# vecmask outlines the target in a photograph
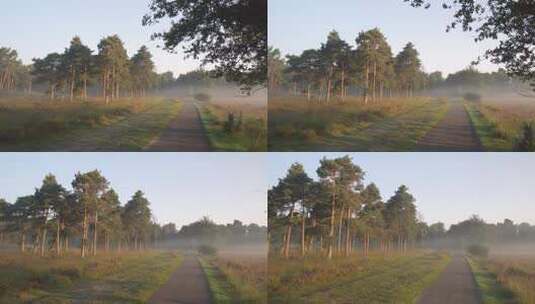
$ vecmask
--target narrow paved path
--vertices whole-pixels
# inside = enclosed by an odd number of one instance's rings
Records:
[[[478,137],[462,101],[450,101],[449,110],[441,121],[420,140],[414,151],[429,152],[475,152],[482,151],[482,147]]]
[[[193,256],[185,256],[181,265],[171,276],[167,283],[158,290],[148,301],[149,304],[211,304],[211,297],[208,283],[203,270],[197,258]]]
[[[478,304],[482,303],[481,296],[470,267],[464,256],[459,254],[452,257],[452,261],[450,263],[436,281],[431,286],[426,289],[418,301],[417,304]]]
[[[177,116],[172,119],[168,129],[163,132],[159,137],[151,142],[145,150],[152,152],[203,152],[210,151],[210,145],[200,118],[200,114],[194,102],[187,100],[183,102],[182,108]]]

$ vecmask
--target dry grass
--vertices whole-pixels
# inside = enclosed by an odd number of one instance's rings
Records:
[[[381,254],[374,254],[367,258],[360,256],[355,256],[347,258],[336,258],[330,261],[322,257],[311,257],[303,259],[282,260],[278,258],[271,258],[269,263],[268,286],[268,292],[271,303],[351,303],[355,299],[359,299],[359,303],[413,303],[427,285],[431,283],[441,272],[450,260],[448,255],[435,253],[414,252],[404,255],[391,255],[386,257]]]
[[[52,257],[43,258],[29,255],[13,254],[0,254],[0,303],[25,303],[29,302],[48,303],[67,303],[76,302],[82,299],[89,301],[99,301],[99,303],[138,302],[146,300],[161,285],[167,280],[170,274],[180,264],[180,257],[172,253],[164,252],[110,253],[82,259],[74,253],[60,258]]]
[[[489,259],[486,265],[488,270],[495,275],[498,282],[503,286],[513,292],[515,296],[519,299],[520,303],[531,304],[535,304],[535,258],[532,256],[497,256]]]
[[[279,150],[317,150],[321,148],[325,150],[341,150],[345,148],[356,149],[347,145],[356,142],[358,151],[363,151],[383,149],[392,150],[406,149],[410,142],[414,141],[437,122],[445,107],[439,102],[432,102],[430,98],[390,99],[364,104],[360,98],[349,98],[344,102],[334,101],[328,104],[315,101],[308,102],[304,97],[278,97],[269,100],[269,141],[270,149]],[[381,139],[393,134],[398,140],[406,139],[407,143],[394,144],[390,147],[382,147]],[[400,128],[407,127],[403,134],[394,134]]]
[[[222,255],[216,259],[214,263],[227,278],[236,289],[240,297],[240,300],[246,303],[267,303],[267,288],[266,284],[267,268],[267,260],[265,256],[251,255]]]
[[[88,102],[76,101],[72,102],[60,101],[55,101],[17,97],[13,97],[8,100],[0,100],[0,141],[15,143],[40,138],[78,128],[90,128],[108,125],[123,117],[143,111],[149,104],[145,103],[140,100],[123,100],[115,101],[107,105],[103,102],[94,100]]]
[[[518,99],[520,98],[503,97],[503,99],[485,99],[482,103],[468,105],[468,109],[483,144],[488,151],[512,151],[516,142],[520,135],[524,123],[535,120],[535,101],[526,98]]]

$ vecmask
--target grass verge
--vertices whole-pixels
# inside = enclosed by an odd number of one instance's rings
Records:
[[[0,264],[0,285],[3,292],[0,296],[0,303],[78,303],[82,302],[93,303],[144,303],[162,285],[166,282],[171,274],[181,263],[181,256],[170,252],[147,252],[141,253],[105,254],[94,257],[83,259],[73,255],[60,258],[42,258],[31,256],[2,256]]]
[[[485,304],[517,303],[518,303],[514,295],[511,291],[504,287],[498,282],[496,274],[492,273],[488,268],[487,261],[481,259],[475,258],[467,258],[473,273],[475,277],[476,282],[482,294],[483,302]]]
[[[237,296],[233,286],[227,279],[225,275],[215,266],[211,258],[199,258],[199,260],[206,276],[209,285],[212,298],[214,304],[227,303],[232,303],[237,301]]]
[[[501,152],[513,150],[513,141],[514,135],[509,134],[510,132],[504,130],[499,123],[491,120],[485,115],[480,106],[482,105],[465,103],[465,107],[473,124],[477,134],[480,139],[483,146],[487,151]]]
[[[252,117],[245,114],[242,119],[241,125],[231,132],[225,130],[225,125],[229,112],[222,107],[216,106],[212,104],[206,104],[200,107],[200,114],[202,122],[212,147],[217,151],[232,152],[259,151],[266,151],[267,147],[267,127],[264,119],[256,117]],[[235,116],[237,120],[240,116]]]
[[[206,274],[215,303],[267,303],[266,272],[266,266],[265,259],[242,256],[235,256],[233,257],[214,257],[201,259],[201,264]]]
[[[388,256],[374,255],[367,258],[362,257],[336,258],[331,261],[327,261],[323,258],[308,258],[304,260],[296,260],[284,261],[276,259],[270,263],[268,285],[269,303],[413,303],[421,295],[422,291],[436,279],[450,261],[450,257],[446,254],[434,253],[418,253],[414,252],[407,255]]]

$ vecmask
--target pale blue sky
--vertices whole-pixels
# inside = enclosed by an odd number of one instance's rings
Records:
[[[181,51],[177,54],[171,54],[155,47],[162,43],[150,41],[150,35],[162,26],[146,27],[141,26],[141,19],[148,11],[149,0],[93,0],[89,1],[75,0],[26,0],[24,1],[2,1],[0,8],[0,20],[2,27],[0,34],[0,46],[15,48],[25,64],[31,63],[31,59],[43,57],[52,52],[61,52],[69,45],[71,38],[78,34],[84,43],[96,52],[97,46],[101,38],[109,35],[118,34],[124,42],[129,55],[132,56],[143,44],[148,46],[154,58],[158,72],[172,71],[176,74],[185,72],[198,68],[199,62],[192,60],[184,60]]]
[[[446,74],[454,72],[466,67],[489,47],[494,45],[494,42],[475,44],[472,34],[456,30],[449,33],[445,32],[446,27],[452,20],[450,11],[446,11],[436,5],[429,10],[413,8],[402,0],[335,0],[331,1],[317,0],[269,0],[269,44],[278,48],[285,54],[297,54],[306,49],[319,47],[321,43],[325,41],[329,32],[335,28],[350,45],[355,45],[355,39],[359,32],[377,27],[382,30],[393,49],[393,53],[398,53],[408,41],[413,42],[420,53],[424,67],[427,72],[438,70],[442,71]],[[490,71],[497,70],[497,66],[486,62],[478,67],[481,71]]]
[[[380,189],[385,200],[392,196],[399,185],[405,184],[417,200],[416,204],[419,212],[427,223],[441,221],[448,225],[464,220],[474,214],[478,214],[487,221],[496,222],[509,218],[516,222],[528,222],[535,225],[535,190],[533,176],[535,169],[535,154],[531,153],[352,153],[353,161],[366,171],[366,183],[375,182]],[[311,177],[317,178],[316,171],[320,159],[325,156],[331,158],[348,155],[344,153],[269,153],[269,172],[268,183],[272,186],[282,177],[293,162],[301,162]]]
[[[13,203],[18,196],[33,194],[34,188],[39,187],[46,173],[54,173],[60,182],[69,189],[75,173],[99,169],[119,194],[123,205],[137,189],[143,190],[150,202],[158,223],[174,222],[179,226],[189,223],[207,215],[219,223],[228,223],[235,219],[248,223],[266,224],[267,196],[267,186],[265,154],[259,153],[0,153],[0,166],[2,173],[0,177],[0,196]]]

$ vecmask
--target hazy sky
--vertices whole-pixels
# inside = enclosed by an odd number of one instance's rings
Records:
[[[381,29],[396,55],[410,41],[414,43],[420,54],[424,67],[427,72],[438,70],[448,74],[465,68],[487,48],[494,45],[494,42],[475,44],[471,33],[463,33],[460,29],[446,34],[445,30],[447,25],[452,22],[451,11],[446,11],[436,5],[428,11],[422,8],[416,9],[401,0],[336,0],[332,1],[316,0],[269,0],[269,44],[280,49],[285,54],[297,54],[306,49],[319,47],[321,43],[325,41],[328,34],[333,29],[337,30],[342,38],[352,45],[355,45],[355,39],[359,32],[377,27]],[[481,71],[494,71],[499,67],[486,62],[478,67]]]
[[[149,12],[148,5],[150,0],[93,0],[89,1],[75,0],[26,0],[24,1],[4,1],[0,7],[0,20],[2,27],[0,34],[0,47],[10,47],[16,49],[25,64],[30,64],[33,57],[41,58],[52,52],[63,52],[75,35],[79,35],[84,43],[96,52],[97,46],[101,38],[109,35],[118,34],[124,43],[130,57],[143,45],[147,45],[154,56],[157,72],[173,71],[175,75],[189,71],[199,67],[199,62],[192,60],[184,60],[180,45],[177,54],[171,54],[155,47],[162,42],[150,42],[150,35],[162,26],[144,27],[140,23],[143,15]]]
[[[33,194],[35,187],[40,187],[43,177],[48,173],[53,173],[64,186],[70,189],[75,173],[99,169],[119,194],[122,204],[126,203],[137,189],[142,190],[150,201],[152,210],[159,223],[173,222],[180,226],[194,221],[206,215],[220,223],[227,223],[237,219],[247,223],[266,224],[267,196],[267,187],[265,154],[258,153],[0,153],[0,167],[3,174],[0,175],[0,196],[13,203],[18,196]]]
[[[533,176],[535,169],[535,154],[531,153],[352,153],[353,161],[366,171],[366,183],[375,182],[380,189],[383,199],[387,200],[401,184],[405,184],[417,200],[416,204],[419,212],[427,223],[441,221],[448,225],[464,220],[476,213],[489,222],[501,222],[507,217],[516,222],[528,222],[535,225],[535,190]],[[320,159],[326,156],[330,158],[347,155],[343,153],[269,153],[269,176],[268,181],[271,187],[282,177],[293,162],[301,162],[310,176],[317,178],[316,171]]]

